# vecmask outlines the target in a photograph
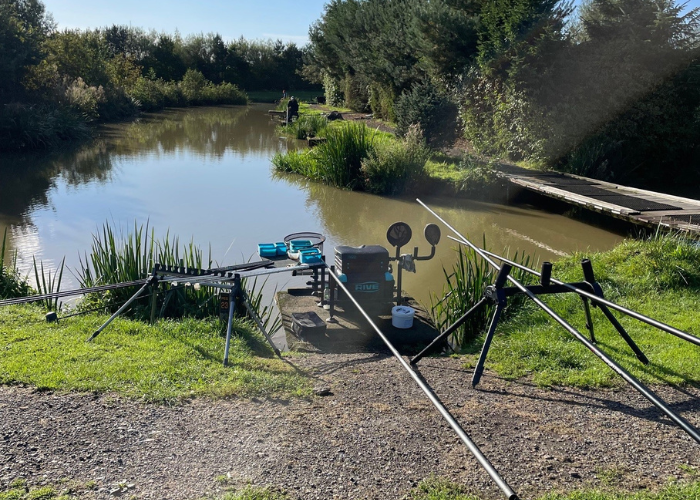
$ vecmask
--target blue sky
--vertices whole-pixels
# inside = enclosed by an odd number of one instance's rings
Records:
[[[249,39],[281,39],[286,42],[306,43],[309,25],[321,17],[326,0],[302,0],[295,2],[287,0],[188,0],[43,0],[47,12],[51,13],[60,28],[94,28],[119,24],[172,33],[177,29],[183,35],[216,32],[227,40],[243,37]]]
[[[321,16],[326,0],[300,0],[295,2],[288,0],[188,0],[44,0],[46,10],[52,14],[60,28],[94,28],[114,25],[129,25],[173,34],[176,29],[183,35],[214,32],[219,33],[227,40],[243,37],[250,39],[280,39],[302,45],[307,42],[308,27]],[[700,7],[700,0],[690,0],[687,5],[691,8]]]

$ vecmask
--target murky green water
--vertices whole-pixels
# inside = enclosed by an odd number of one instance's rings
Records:
[[[89,250],[93,233],[106,221],[125,229],[148,222],[161,236],[168,230],[185,242],[192,239],[205,250],[210,244],[213,258],[222,265],[244,262],[256,254],[257,243],[279,241],[288,233],[313,230],[327,235],[326,253],[331,260],[334,245],[386,244],[386,231],[390,224],[402,219],[413,227],[414,237],[408,247],[419,246],[421,256],[430,250],[422,235],[422,227],[434,221],[428,212],[411,199],[394,199],[338,190],[293,176],[275,176],[269,159],[275,152],[296,146],[279,137],[266,113],[268,105],[257,105],[246,108],[233,107],[174,110],[147,116],[138,122],[107,126],[99,138],[76,151],[18,157],[0,157],[0,233],[9,226],[10,248],[17,251],[19,266],[25,273],[31,268],[33,255],[47,267],[55,266],[65,255],[68,266],[75,269],[79,255]],[[491,250],[526,251],[546,261],[577,250],[610,248],[621,240],[620,236],[561,216],[526,207],[492,205],[426,197],[425,201],[462,232],[480,243],[484,234]],[[417,273],[405,275],[404,289],[425,302],[429,292],[442,289],[442,266],[452,264],[454,243],[445,238],[446,228],[435,259],[417,264]],[[285,276],[274,282],[279,287],[300,282]],[[76,285],[70,275],[64,288]]]

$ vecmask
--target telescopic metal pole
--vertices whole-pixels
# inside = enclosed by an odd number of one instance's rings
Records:
[[[614,371],[657,407],[696,441],[700,445],[700,434],[691,424],[668,408],[665,403],[634,377],[617,364],[579,332],[558,315],[535,295],[513,277],[508,276],[508,280],[532,300],[541,308]],[[499,266],[480,249],[471,242],[420,200],[416,200],[461,239],[463,243],[471,248],[495,269],[500,270]]]
[[[518,500],[518,496],[510,487],[500,475],[474,442],[469,437],[459,424],[441,402],[436,395],[431,389],[409,365],[351,294],[345,286],[333,272],[328,273],[353,303],[397,359],[430,400],[436,408],[457,434],[461,440],[509,500]]]
[[[223,364],[224,367],[228,366],[229,351],[230,347],[230,343],[232,331],[233,318],[235,305],[236,286],[230,290],[229,295],[229,307],[227,328]]]
[[[149,280],[123,305],[101,326],[86,340],[90,342],[104,330],[110,323],[133,303],[147,288],[151,284],[151,280]]]
[[[563,286],[580,295],[588,298],[592,301],[606,306],[628,315],[640,321],[692,343],[696,345],[700,346],[700,338],[649,317],[642,314],[619,305],[604,298],[553,278],[550,279],[552,283]],[[541,276],[541,273],[496,254],[483,249],[479,249],[486,255],[490,256],[536,276]],[[466,242],[448,235],[448,238],[459,243],[466,243]]]

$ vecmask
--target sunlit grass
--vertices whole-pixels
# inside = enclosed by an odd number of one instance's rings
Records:
[[[700,248],[691,241],[680,237],[664,236],[645,241],[629,240],[608,252],[579,254],[555,263],[553,275],[563,281],[580,281],[584,278],[579,263],[584,256],[591,259],[597,278],[608,299],[696,336],[700,336],[698,309],[700,305]],[[500,325],[490,351],[486,367],[507,378],[530,376],[539,385],[570,385],[584,387],[614,386],[622,383],[620,378],[585,347],[528,300],[525,306],[511,318]],[[597,345],[632,374],[645,382],[679,384],[700,382],[700,348],[620,313],[613,312],[650,361],[648,366],[641,364],[618,333],[597,309],[592,309]],[[586,335],[584,308],[581,299],[574,294],[547,296],[542,299],[573,326]],[[480,337],[471,346],[474,351],[479,349],[484,338]]]
[[[679,482],[669,484],[657,492],[647,490],[636,492],[612,491],[606,491],[590,489],[571,492],[557,493],[551,493],[538,497],[538,500],[696,500],[700,499],[700,483],[683,483]],[[419,486],[415,488],[407,498],[411,500],[481,500],[484,496],[469,494],[464,486],[437,478],[431,478],[422,482]]]
[[[232,341],[228,367],[222,366],[225,339],[221,335],[222,328],[217,320],[202,320],[160,321],[153,326],[137,321],[117,319],[91,343],[85,341],[108,317],[104,315],[90,315],[72,318],[55,323],[45,323],[40,309],[29,306],[0,307],[0,384],[27,384],[41,389],[110,392],[154,402],[171,402],[194,396],[220,397],[266,395],[305,395],[309,393],[308,382],[286,363],[274,357],[270,348],[250,323],[239,321],[235,323],[235,334]]]

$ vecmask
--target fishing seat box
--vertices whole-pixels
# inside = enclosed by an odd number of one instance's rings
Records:
[[[316,313],[311,311],[312,312],[294,313],[291,314],[292,320],[292,329],[295,335],[301,338],[320,336],[324,335],[326,331],[326,324]]]
[[[339,274],[344,274],[349,277],[370,276],[382,276],[388,271],[389,259],[389,253],[387,249],[379,245],[364,245],[359,247],[343,246],[337,246],[335,249],[335,263],[336,269]]]
[[[387,305],[393,301],[394,282],[393,277],[389,272],[389,253],[387,249],[379,245],[364,245],[359,247],[339,246],[335,247],[335,258],[336,274],[360,304],[365,308],[374,311],[387,309]],[[348,299],[343,292],[339,290],[337,299],[341,302]]]

